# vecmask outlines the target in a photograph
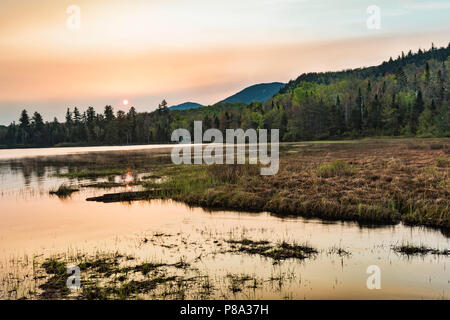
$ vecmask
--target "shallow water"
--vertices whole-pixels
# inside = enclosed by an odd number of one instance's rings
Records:
[[[132,145],[130,146],[105,146],[83,147],[73,147],[51,148],[35,148],[13,149],[6,149],[0,150],[0,160],[32,157],[47,156],[52,156],[65,155],[95,152],[125,151],[136,150],[156,149],[167,148],[171,145]]]
[[[49,191],[70,180],[53,176],[57,170],[65,170],[63,165],[59,166],[45,164],[39,165],[40,158],[35,156],[32,170],[24,169],[15,150],[2,151],[1,158],[16,158],[15,162],[0,160],[0,199],[1,203],[0,220],[0,294],[1,298],[12,298],[7,278],[12,273],[20,273],[16,262],[27,256],[48,256],[62,252],[77,251],[92,253],[100,251],[119,251],[134,255],[143,260],[161,261],[173,263],[183,258],[199,273],[210,276],[215,288],[210,298],[289,299],[440,299],[449,297],[450,287],[449,257],[430,255],[406,257],[393,251],[392,246],[407,243],[421,244],[438,249],[450,249],[450,239],[440,231],[424,228],[400,225],[372,228],[359,226],[355,223],[334,223],[298,218],[282,218],[266,213],[252,213],[225,211],[209,211],[199,208],[192,208],[176,202],[160,200],[109,204],[86,202],[86,198],[114,191],[84,188],[67,199],[50,196]],[[320,252],[315,256],[301,261],[292,259],[275,263],[269,258],[230,252],[227,240],[244,238],[255,240],[267,240],[273,243],[286,242],[307,243]],[[232,276],[249,275],[258,282],[258,287],[230,292],[228,279]],[[372,265],[378,266],[381,271],[381,289],[369,290],[366,283],[368,277],[367,268]],[[351,254],[341,256],[332,251],[336,247],[343,248]],[[70,148],[72,153],[90,151],[83,148]],[[115,191],[132,190],[139,187],[116,188]],[[50,155],[54,152],[41,149],[40,154]],[[130,177],[116,177],[118,182]],[[152,239],[148,243],[142,239]],[[187,298],[198,298],[192,295]]]

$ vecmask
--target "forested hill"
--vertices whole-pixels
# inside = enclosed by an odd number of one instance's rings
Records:
[[[286,114],[285,120],[280,120],[275,124],[283,130],[283,140],[318,139],[332,137],[393,136],[403,135],[410,136],[449,136],[449,96],[448,89],[450,60],[449,56],[450,46],[438,49],[433,46],[428,52],[420,50],[416,53],[401,54],[394,61],[392,58],[378,66],[338,72],[316,73],[303,74],[280,91],[265,107],[268,112],[278,110],[277,114],[281,115]]]
[[[154,112],[137,113],[133,107],[126,113],[122,111],[115,112],[111,106],[106,106],[103,113],[97,113],[91,106],[84,111],[77,108],[68,109],[65,121],[60,123],[57,119],[45,123],[38,112],[30,114],[24,109],[17,124],[13,123],[6,128],[0,128],[0,147],[82,145],[170,143],[171,132],[178,128],[186,128],[192,131],[194,120],[202,120],[204,129],[253,128],[280,129],[280,136],[283,141],[354,138],[372,136],[392,136],[449,137],[449,95],[448,88],[450,69],[450,46],[438,49],[433,46],[430,50],[401,54],[395,59],[390,59],[379,66],[334,72],[304,74],[289,83],[277,94],[265,102],[239,103],[222,103],[212,106],[188,110],[170,110],[164,100]]]
[[[169,107],[170,110],[183,110],[194,109],[199,108],[204,106],[202,105],[197,103],[191,102],[186,102],[181,104]]]
[[[277,81],[272,83],[265,83],[253,85],[244,89],[237,93],[219,102],[220,103],[244,103],[248,104],[252,102],[265,102],[279,92],[281,88],[282,88],[286,85]]]
[[[350,76],[356,77],[360,79],[373,78],[381,77],[389,73],[392,74],[396,73],[398,69],[410,64],[415,64],[416,66],[425,65],[427,61],[433,59],[439,61],[445,61],[448,56],[448,48],[435,49],[433,45],[430,51],[424,51],[420,49],[417,53],[413,54],[411,50],[406,54],[403,51],[394,61],[391,57],[388,61],[384,61],[381,65],[363,68],[351,69],[335,72],[311,73],[306,73],[301,75],[295,80],[291,80],[285,87],[280,90],[280,93],[288,92],[298,86],[300,82],[304,81],[313,82],[320,84],[331,84],[335,79],[344,78]]]

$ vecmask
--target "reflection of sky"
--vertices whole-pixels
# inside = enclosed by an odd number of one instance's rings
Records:
[[[165,0],[150,1],[50,0],[33,1],[21,0],[2,0],[0,4],[0,106],[1,122],[6,123],[13,119],[20,108],[31,106],[44,111],[45,115],[55,114],[62,115],[67,106],[76,104],[84,108],[90,103],[99,108],[107,103],[116,104],[125,97],[141,111],[151,109],[164,97],[172,104],[192,100],[207,104],[215,102],[253,82],[286,81],[305,71],[318,71],[376,64],[392,55],[420,47],[429,47],[432,41],[439,45],[446,45],[448,41],[450,5],[448,1],[432,0],[428,1],[410,0],[389,1],[355,0],[230,0],[226,1],[196,0],[187,1]],[[69,31],[66,27],[66,9],[71,3],[81,7],[81,31]],[[366,29],[367,8],[370,4],[381,7],[381,30]],[[322,61],[316,56],[321,50],[327,53],[329,62]]]

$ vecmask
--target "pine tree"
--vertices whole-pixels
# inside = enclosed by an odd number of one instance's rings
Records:
[[[73,113],[73,120],[75,125],[79,125],[81,122],[81,115],[77,107],[75,107]]]
[[[115,118],[114,114],[114,110],[113,110],[112,106],[108,105],[106,105],[104,111],[104,117],[107,123],[112,122]]]
[[[72,114],[70,110],[70,108],[68,108],[66,114],[65,118],[66,120],[66,126],[70,127],[71,125],[72,127],[73,121]]]
[[[28,138],[30,131],[30,120],[28,114],[26,110],[23,110],[21,114],[21,116],[19,120],[20,136],[20,143],[25,144],[29,143],[28,142]]]
[[[46,135],[44,131],[45,126],[44,125],[43,119],[40,113],[36,112],[33,115],[31,123],[32,137],[32,143],[35,145],[44,145],[46,142]]]
[[[19,127],[25,130],[28,130],[30,125],[30,122],[28,114],[26,110],[23,110],[20,117],[19,122]]]

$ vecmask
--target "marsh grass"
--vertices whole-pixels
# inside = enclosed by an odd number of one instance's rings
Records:
[[[275,176],[260,176],[258,166],[246,165],[201,165],[163,166],[152,171],[159,176],[166,176],[167,180],[158,184],[150,181],[143,186],[147,188],[159,188],[162,192],[155,197],[168,198],[208,208],[254,211],[267,211],[282,215],[298,215],[306,217],[314,217],[330,220],[347,220],[356,221],[366,224],[394,224],[402,221],[411,225],[421,225],[450,228],[450,212],[448,180],[448,170],[444,167],[442,161],[437,166],[436,159],[445,159],[449,144],[445,141],[425,140],[419,142],[411,141],[412,146],[401,139],[384,141],[372,140],[345,143],[289,144],[282,147],[286,150],[280,155],[280,171]],[[439,148],[430,145],[439,144]]]
[[[318,253],[318,251],[306,243],[302,244],[294,243],[290,244],[284,241],[278,244],[272,244],[268,241],[263,240],[261,241],[253,241],[245,238],[241,240],[226,240],[231,246],[231,252],[235,252],[244,253],[252,255],[258,255],[278,261],[289,259],[297,259],[301,260],[309,258]]]
[[[446,158],[437,158],[436,161],[436,165],[439,167],[450,167],[450,157]]]
[[[242,179],[246,179],[260,175],[260,166],[247,164],[243,165],[234,164],[226,165],[219,165],[215,164],[208,166],[208,172],[209,176],[214,177],[223,183],[236,184]]]
[[[334,245],[336,246],[331,247],[328,251],[329,254],[335,254],[341,257],[347,257],[351,255],[351,253],[342,247],[340,246]]]
[[[393,247],[394,251],[395,251],[402,254],[410,256],[419,255],[425,255],[429,254],[438,255],[442,255],[446,256],[450,255],[450,250],[440,250],[431,248],[424,245],[416,245],[411,243],[407,243],[399,246],[395,246]]]
[[[298,244],[296,243],[290,244],[286,242],[283,242],[272,250],[268,252],[267,256],[275,260],[282,260],[294,258],[297,259],[304,259],[309,258],[318,253],[318,251],[306,243],[302,244]]]
[[[162,267],[167,266],[167,264],[163,263],[159,263],[145,262],[133,268],[135,271],[139,271],[140,272],[144,275],[146,275],[155,270]]]
[[[339,159],[334,159],[331,163],[320,166],[317,171],[318,175],[325,178],[340,176],[348,176],[352,175],[355,171],[355,169],[351,167],[348,163],[344,161]]]
[[[168,197],[184,195],[197,195],[203,193],[204,190],[226,185],[234,185],[244,180],[250,179],[259,175],[259,166],[246,164],[248,165],[183,165],[175,167],[170,166],[159,168],[159,175],[168,178],[159,182],[149,181],[144,182],[143,186],[148,189],[157,188],[161,190],[161,194]]]
[[[38,287],[43,291],[40,295],[41,298],[46,299],[64,298],[71,292],[67,287],[67,280],[69,276],[67,273],[67,263],[64,261],[60,261],[57,257],[53,257],[48,259],[41,265],[42,267],[48,275],[47,281]]]
[[[73,192],[74,193],[79,191],[79,189],[63,184],[58,189],[49,191],[50,196],[51,195],[55,195],[61,198],[65,198],[71,196]]]
[[[165,277],[164,273],[159,273],[149,274],[169,265],[162,263],[158,263],[146,262],[132,266],[123,266],[124,263],[135,259],[134,257],[126,256],[114,252],[112,253],[97,254],[93,256],[81,255],[71,258],[64,256],[57,256],[46,259],[40,266],[46,274],[45,281],[39,287],[42,291],[38,297],[42,299],[53,299],[70,298],[71,291],[67,287],[67,280],[70,275],[66,273],[69,263],[77,265],[80,269],[83,277],[80,291],[75,295],[80,299],[93,300],[124,299],[136,298],[139,293],[146,293],[156,288],[158,284],[170,281],[174,281],[178,278],[174,276]],[[138,273],[151,278],[140,280],[134,276]]]
[[[254,287],[257,282],[256,278],[253,276],[248,275],[244,274],[237,274],[239,275],[233,274],[228,274],[227,277],[228,278],[230,283],[229,286],[230,291],[234,294],[243,291],[245,286],[246,286],[246,283],[251,281]]]
[[[57,255],[44,259],[39,265],[38,278],[43,280],[39,286],[40,292],[31,298],[46,299],[77,299],[90,300],[129,299],[139,299],[140,295],[152,294],[156,298],[171,296],[176,299],[185,296],[189,287],[188,282],[193,284],[196,290],[204,290],[203,274],[197,277],[190,277],[189,274],[198,273],[196,269],[191,267],[184,256],[180,257],[177,262],[169,263],[150,261],[139,262],[136,257],[116,252],[98,252],[91,254],[77,252],[73,255],[63,254]],[[70,275],[67,271],[67,266],[79,266],[81,273],[81,290],[70,291],[67,287],[67,280]],[[213,284],[209,282],[209,290],[211,294]],[[163,291],[162,285],[167,286],[167,290]]]

